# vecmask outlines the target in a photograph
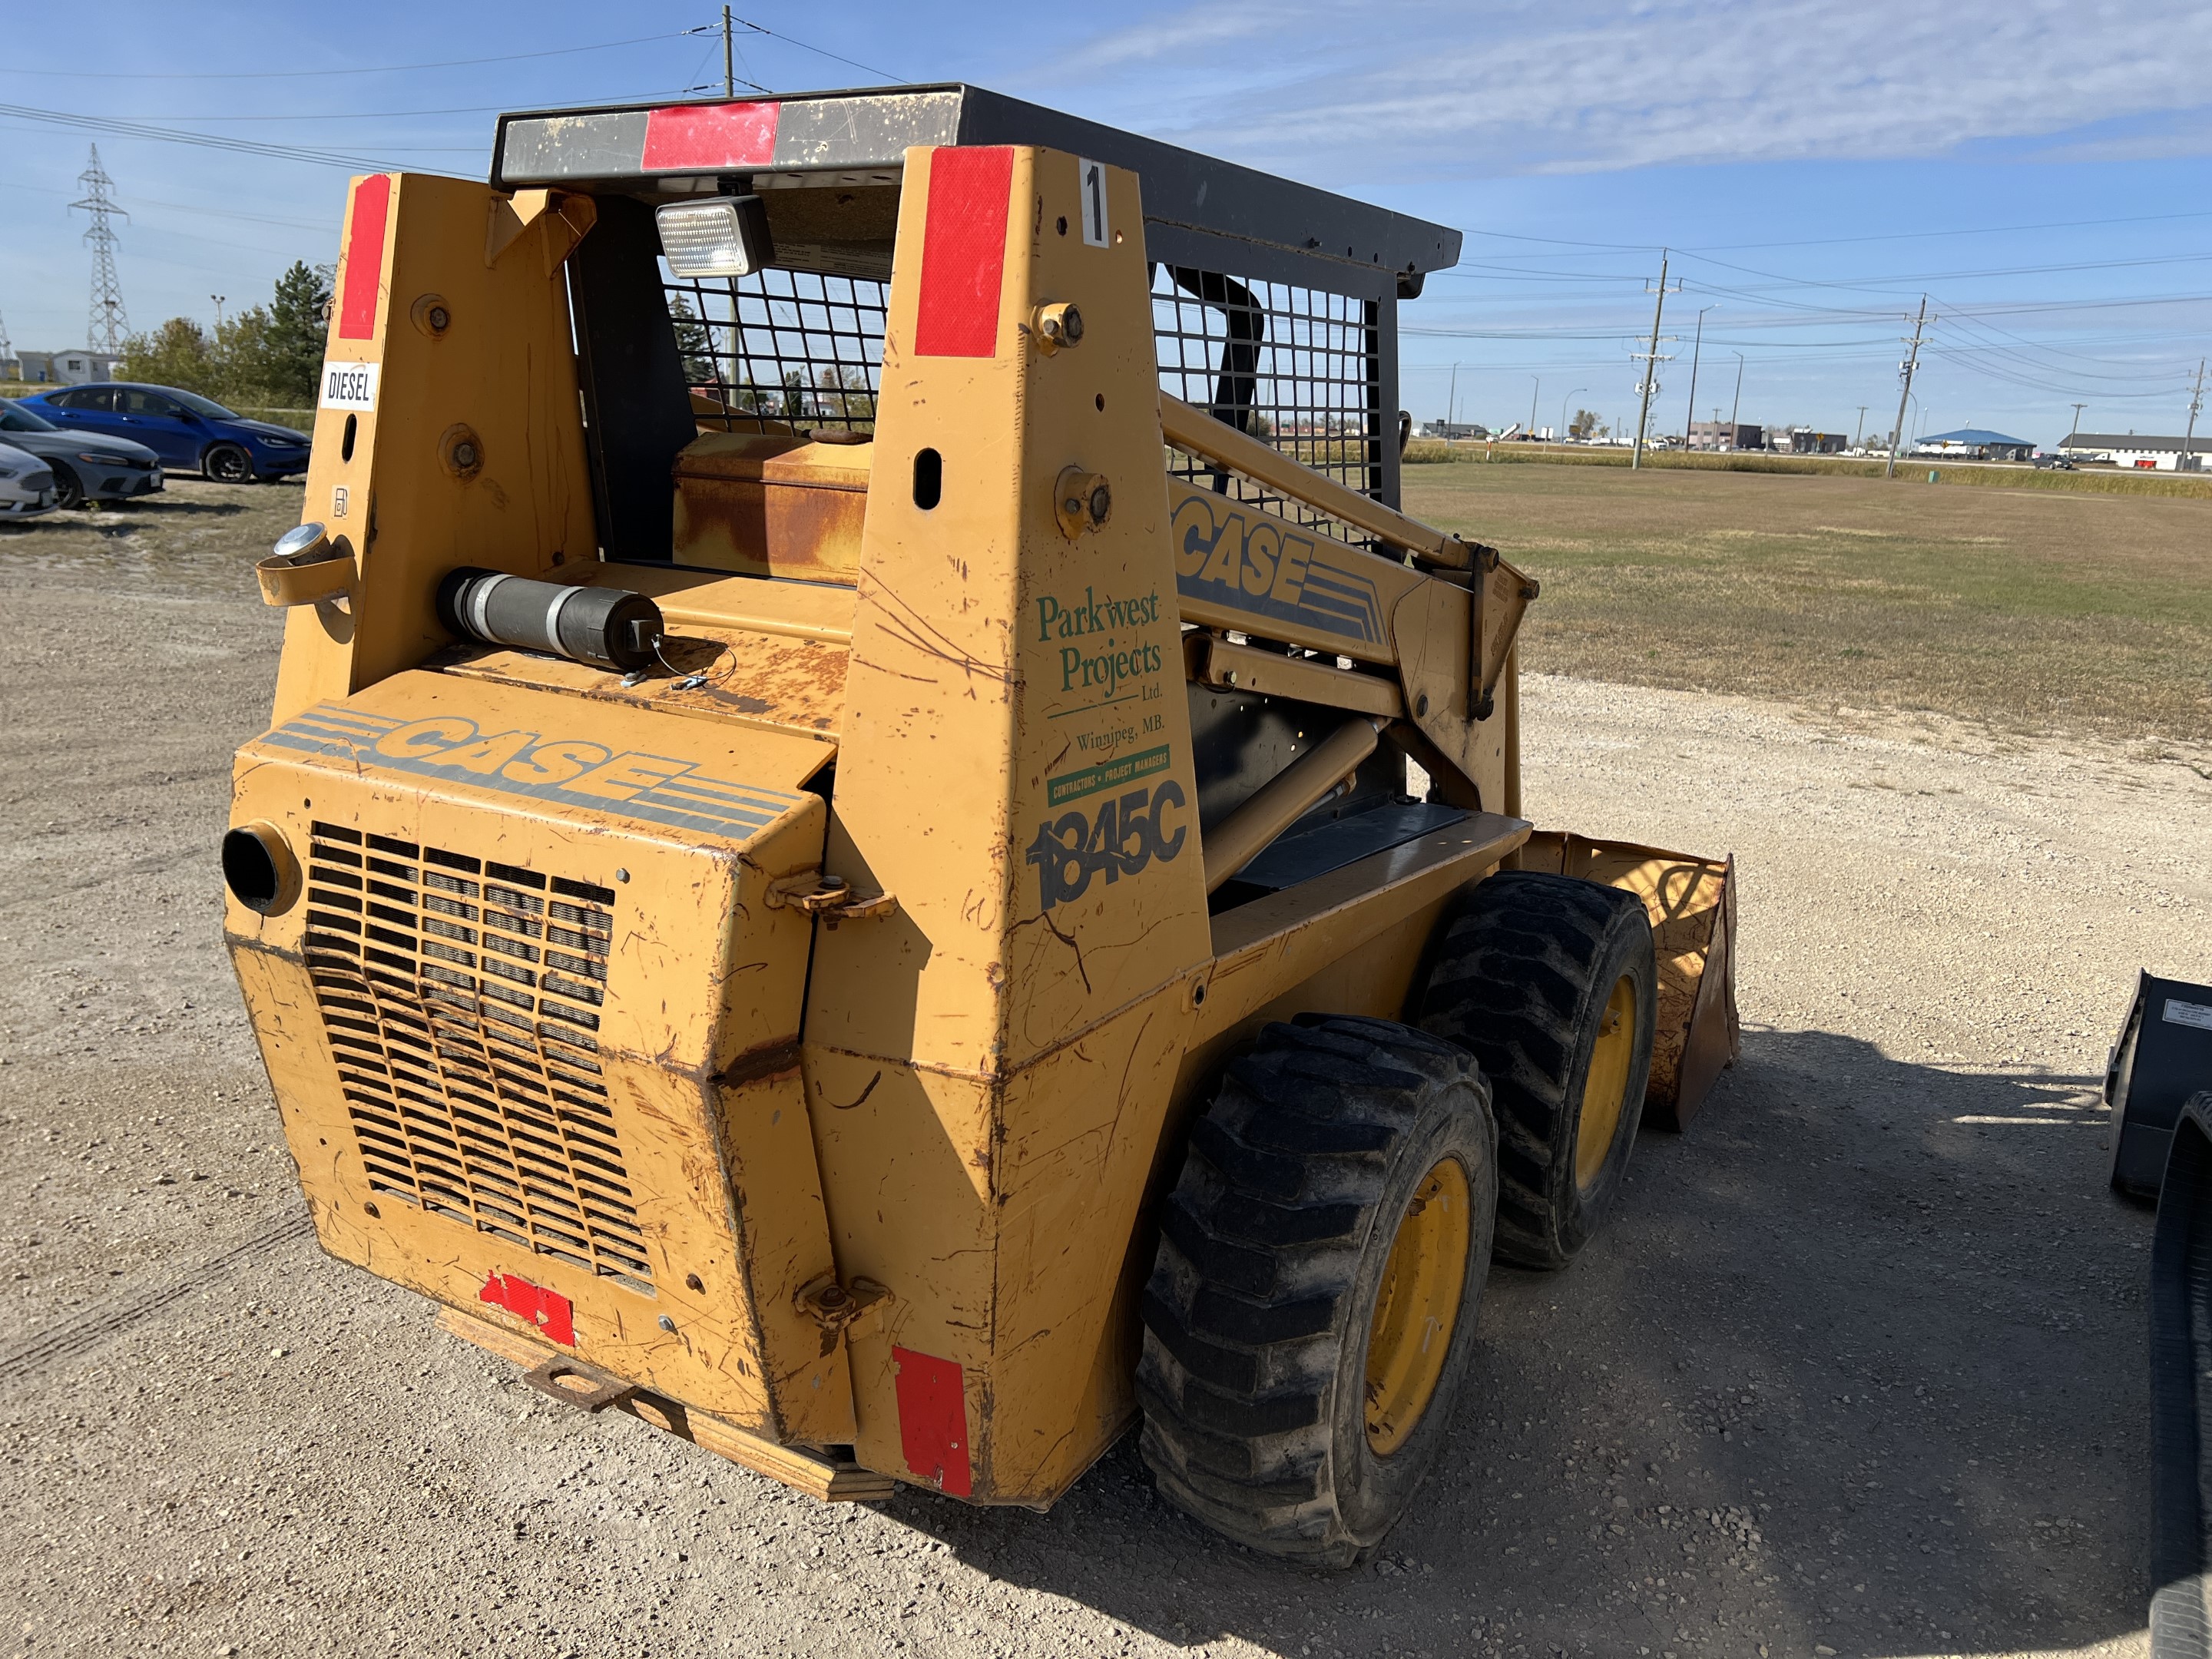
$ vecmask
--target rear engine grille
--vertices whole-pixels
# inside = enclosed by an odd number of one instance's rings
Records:
[[[652,1276],[597,1052],[611,929],[611,890],[319,822],[312,826],[304,952],[372,1188],[652,1294]]]

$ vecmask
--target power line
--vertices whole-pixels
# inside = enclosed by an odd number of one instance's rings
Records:
[[[110,82],[122,79],[195,81],[306,78],[409,72],[521,61],[617,49],[630,46],[678,39],[697,31],[687,30],[586,46],[465,59],[395,65],[278,71],[184,72],[72,71],[49,70],[27,70],[9,66],[9,75],[48,78],[86,78]]]
[[[776,32],[745,18],[737,17],[729,20],[748,31],[764,36],[882,77],[886,82],[898,82],[903,78],[894,73]],[[700,26],[683,32],[686,36],[718,32],[724,26],[717,23]]]
[[[377,172],[389,169],[391,163],[328,150],[271,143],[254,140],[198,133],[115,118],[0,104],[0,116],[120,136],[181,143],[342,168],[352,172]]]

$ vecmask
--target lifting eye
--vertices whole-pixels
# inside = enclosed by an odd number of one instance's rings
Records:
[[[915,454],[914,464],[913,497],[915,506],[925,511],[933,509],[940,501],[942,495],[942,457],[935,448],[923,448]]]

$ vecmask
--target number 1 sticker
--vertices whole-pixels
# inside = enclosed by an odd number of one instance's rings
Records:
[[[1082,159],[1078,164],[1082,192],[1081,213],[1084,238],[1087,245],[1103,247],[1109,245],[1108,213],[1103,163]]]

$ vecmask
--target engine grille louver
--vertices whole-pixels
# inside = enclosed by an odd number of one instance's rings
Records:
[[[304,955],[372,1188],[651,1294],[653,1276],[597,1052],[616,896],[610,889],[320,822],[312,824]]]

